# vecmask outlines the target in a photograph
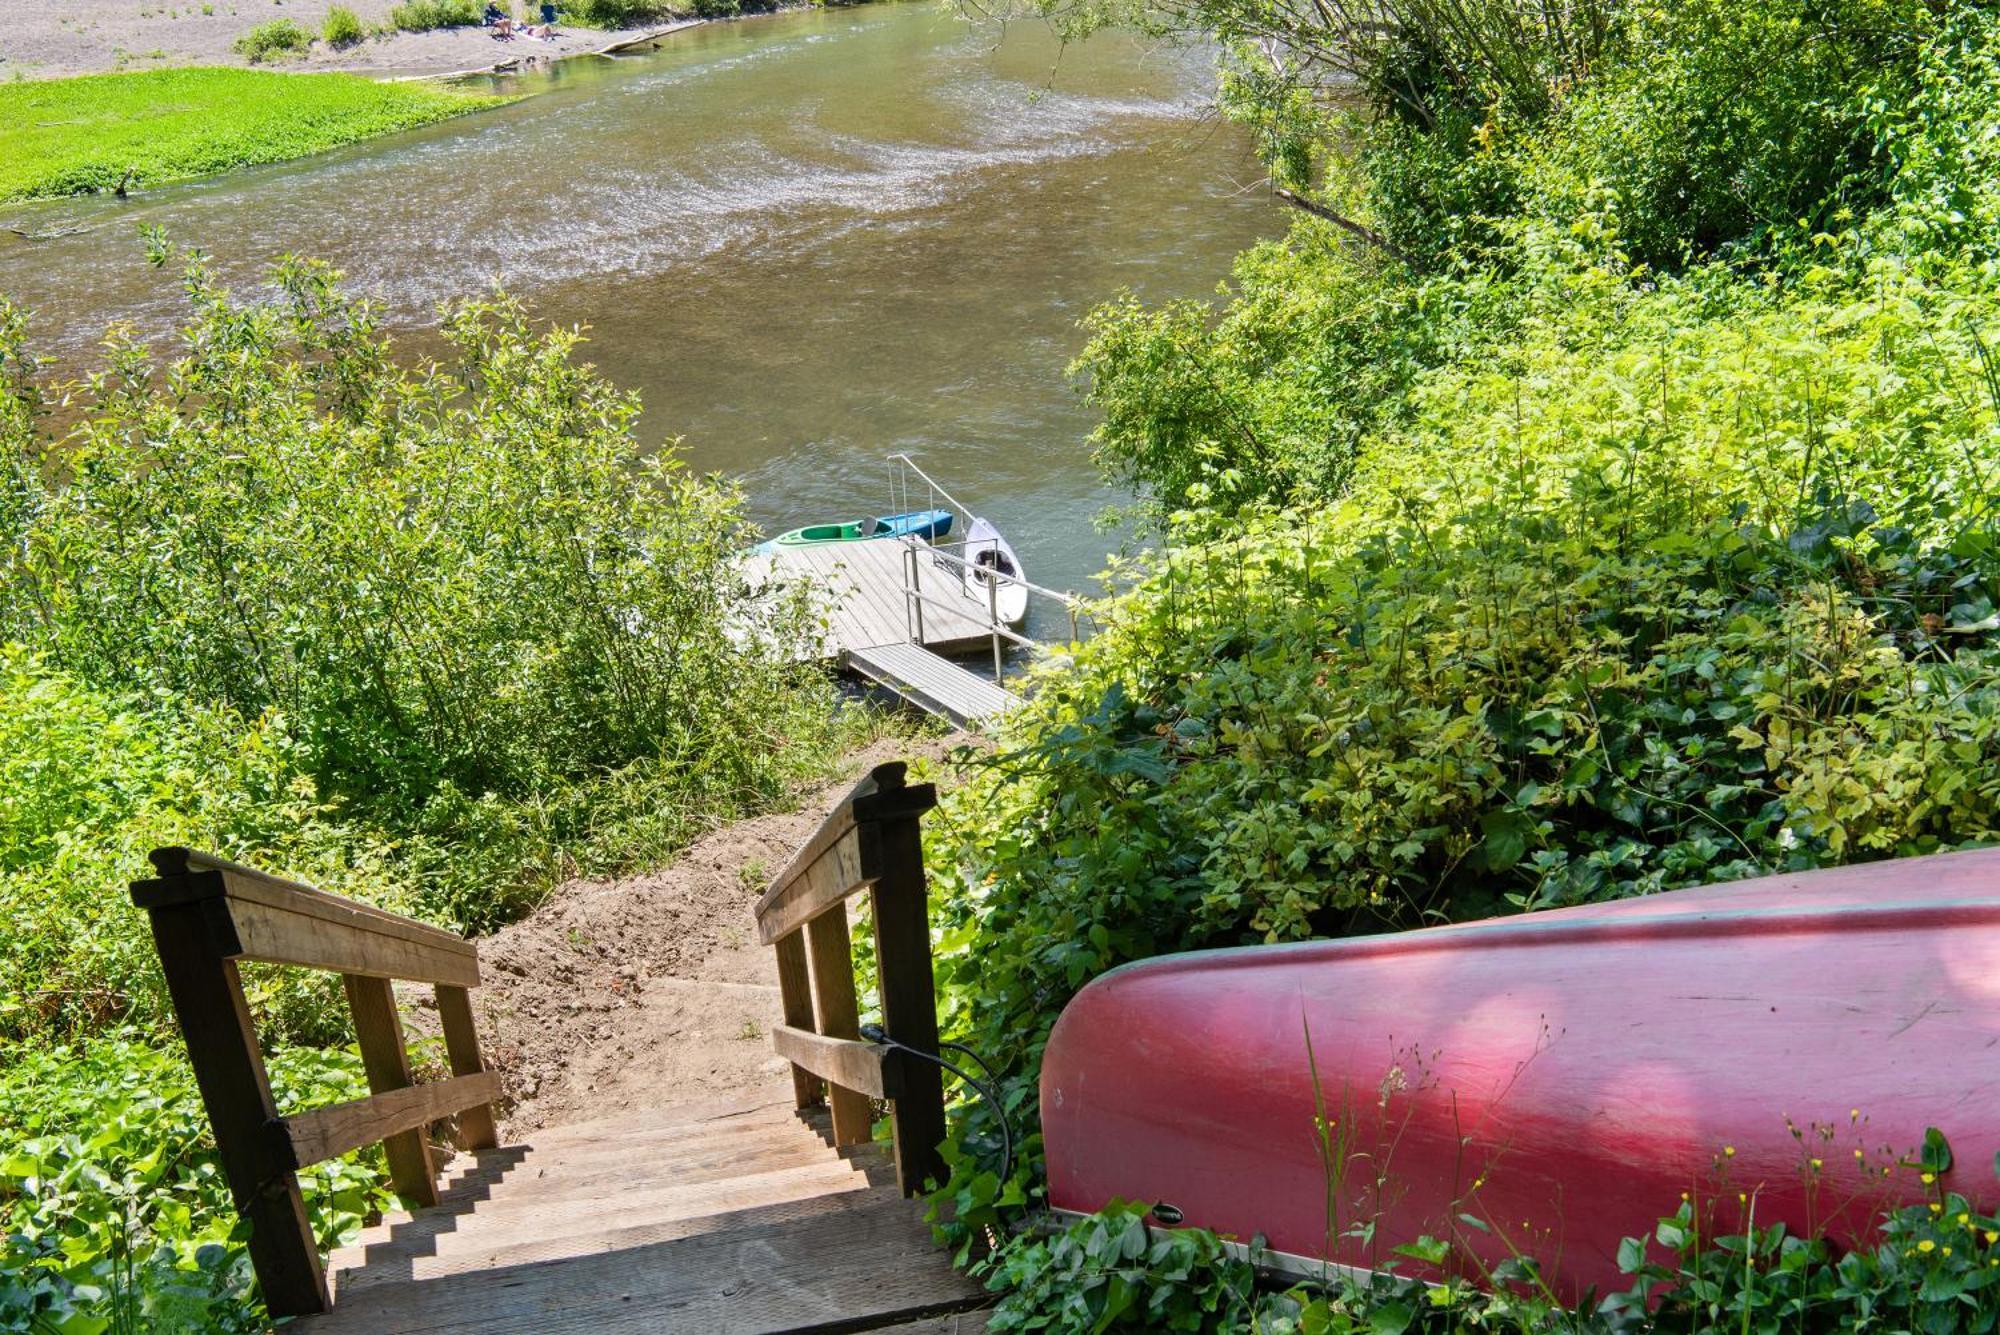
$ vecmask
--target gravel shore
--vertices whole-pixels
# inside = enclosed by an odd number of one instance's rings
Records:
[[[252,26],[287,17],[317,36],[332,0],[44,0],[40,3],[0,5],[0,79],[56,77],[188,65],[245,65],[232,44]],[[381,76],[440,74],[482,70],[511,60],[526,64],[594,50],[659,31],[661,27],[620,32],[570,28],[549,41],[521,38],[502,42],[478,27],[372,38],[338,52],[316,40],[308,55],[267,67],[298,70],[347,70]],[[340,0],[370,26],[385,21],[396,0]]]

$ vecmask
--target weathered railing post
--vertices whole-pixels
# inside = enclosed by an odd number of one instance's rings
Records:
[[[134,887],[133,899],[147,910],[156,947],[236,1209],[250,1225],[248,1249],[270,1313],[284,1318],[325,1311],[330,1297],[295,1172],[273,1154],[266,1128],[278,1115],[234,958],[243,952],[224,902],[226,884],[218,871],[190,871],[184,850],[161,849],[152,856],[160,878]]]
[[[907,786],[903,762],[877,766],[829,816],[772,882],[755,909],[760,941],[776,949],[784,1020],[773,1033],[774,1048],[792,1063],[796,1102],[802,1110],[829,1096],[835,1143],[849,1146],[869,1139],[871,1099],[890,1102],[899,1185],[906,1194],[918,1194],[927,1178],[940,1175],[945,1122],[927,908],[919,821],[937,801],[933,785]],[[871,891],[884,1042],[860,1042],[847,902],[864,887]]]
[[[880,874],[871,891],[872,916],[877,945],[877,972],[884,1031],[892,1041],[926,1054],[938,1054],[937,1016],[920,820],[936,803],[935,789],[928,785],[913,790],[904,786],[904,767],[899,764],[878,768],[876,793],[855,801],[856,826],[871,822],[879,833]],[[931,1061],[911,1060],[903,1064],[900,1096],[894,1103],[894,1136],[899,1187],[906,1196],[921,1192],[927,1178],[943,1175],[939,1150],[946,1133],[941,1069]]]
[[[150,855],[159,876],[132,885],[132,902],[148,912],[156,946],[234,1203],[251,1227],[248,1249],[270,1313],[280,1318],[327,1311],[330,1295],[298,1184],[297,1170],[374,1143],[384,1143],[396,1190],[419,1205],[437,1202],[435,1168],[426,1138],[429,1126],[454,1116],[467,1149],[495,1145],[492,1105],[501,1087],[480,1056],[468,989],[479,984],[476,947],[450,932],[215,857],[172,847]],[[278,1115],[239,976],[239,959],[320,969],[342,974],[371,1091],[369,1098]],[[421,1084],[413,1081],[391,979],[433,984],[453,1077]]]

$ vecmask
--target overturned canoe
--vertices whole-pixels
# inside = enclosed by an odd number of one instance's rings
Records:
[[[1794,875],[1404,934],[1169,956],[1116,970],[1085,987],[1064,1010],[1046,1049],[1040,1092],[1052,1207],[1090,1212],[1114,1197],[1158,1203],[1157,1216],[1247,1239],[1263,1234],[1280,1268],[1415,1266],[1392,1250],[1427,1236],[1451,1245],[1450,1267],[1477,1276],[1511,1255],[1532,1256],[1565,1296],[1624,1287],[1617,1246],[1690,1197],[1718,1228],[1740,1231],[1748,1216],[1842,1239],[1863,1235],[1883,1207],[1923,1195],[1914,1161],[1929,1126],[1943,1129],[1957,1155],[1944,1184],[1977,1200],[1992,1198],[2000,1129],[2000,850],[1984,850]]]

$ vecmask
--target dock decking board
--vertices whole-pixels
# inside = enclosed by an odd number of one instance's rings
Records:
[[[802,1117],[785,1104],[762,1103],[727,1117],[687,1121],[685,1112],[639,1115],[539,1133],[526,1143],[461,1157],[442,1184],[440,1205],[383,1222],[332,1258],[336,1302],[332,1312],[296,1323],[308,1335],[473,1332],[671,1331],[735,1332],[903,1330],[911,1334],[983,1331],[982,1294],[931,1242],[921,1203],[900,1197],[887,1154],[871,1144],[840,1151],[831,1146],[823,1113]]]
[[[744,558],[753,583],[802,583],[825,592],[830,624],[820,650],[823,657],[837,659],[848,650],[912,641],[912,627],[904,595],[904,542],[891,538],[807,545]],[[926,561],[919,579],[925,593],[957,597],[965,609],[933,601],[925,604],[923,645],[931,650],[949,653],[990,647],[991,637],[985,607],[955,592],[963,586],[955,570],[942,570]]]
[[[1003,717],[1019,700],[1004,688],[914,644],[902,643],[848,650],[845,661],[854,670],[891,689],[922,708],[945,717],[962,728]]]
[[[965,605],[933,600],[925,602],[921,644],[917,643],[905,591],[905,563],[910,546],[897,538],[795,546],[745,558],[753,583],[804,584],[822,592],[829,620],[816,652],[896,692],[915,705],[965,728],[1000,717],[1019,701],[1013,693],[946,660],[942,654],[991,649],[992,639],[987,607],[958,592],[964,587],[956,567],[934,563],[918,545],[921,590]]]

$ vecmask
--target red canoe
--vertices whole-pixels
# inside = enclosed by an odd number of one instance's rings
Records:
[[[1459,1267],[1475,1275],[1512,1253],[1533,1256],[1565,1295],[1627,1287],[1615,1260],[1620,1238],[1645,1234],[1689,1192],[1721,1228],[1777,1222],[1843,1239],[1865,1231],[1882,1207],[1923,1193],[1911,1161],[1931,1125],[1945,1132],[1957,1156],[1944,1185],[1990,1203],[2000,1134],[2000,849],[1849,867],[1395,935],[1187,954],[1126,966],[1091,983],[1064,1010],[1046,1049],[1040,1092],[1052,1207],[1090,1212],[1114,1197],[1160,1203],[1157,1215],[1244,1239],[1264,1234],[1279,1269],[1380,1265],[1423,1234],[1456,1243]],[[1315,1124],[1315,1071],[1329,1129],[1324,1157]],[[1373,1222],[1373,1238],[1340,1235]]]

